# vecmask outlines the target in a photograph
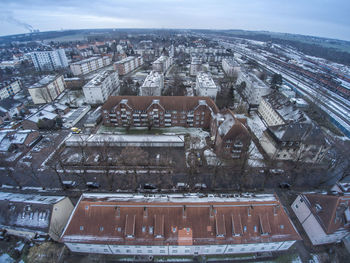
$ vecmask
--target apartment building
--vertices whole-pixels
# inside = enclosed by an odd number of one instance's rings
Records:
[[[111,64],[111,58],[107,56],[103,56],[105,57],[93,57],[76,62],[71,64],[70,68],[74,76],[85,75],[99,69],[103,67],[105,67]]]
[[[219,90],[219,86],[216,85],[211,76],[209,73],[201,72],[200,71],[197,75],[196,80],[196,90],[197,96],[203,96],[210,97],[213,99],[215,99]]]
[[[288,98],[278,92],[274,92],[262,97],[258,110],[259,113],[264,120],[268,126],[272,126],[281,125],[293,122],[297,123],[306,122],[310,122],[309,117],[302,111],[297,107],[296,103],[293,102]]]
[[[73,204],[68,197],[60,196],[47,196],[27,194],[7,193],[0,193],[0,230],[6,230],[7,234],[19,236],[30,239],[39,236],[49,236],[56,241],[58,240],[74,208]]]
[[[190,67],[190,74],[191,76],[195,76],[200,72],[202,71],[202,62],[200,57],[192,57]]]
[[[174,96],[111,96],[103,106],[103,123],[107,126],[132,127],[170,127],[174,126],[191,127],[208,128],[210,127],[211,115],[219,111],[214,102],[209,97],[196,97]]]
[[[114,63],[114,69],[117,71],[119,75],[125,75],[133,71],[139,67],[144,64],[143,59],[141,56],[137,57],[131,56],[128,57]]]
[[[222,60],[222,66],[223,70],[227,76],[234,76],[236,74],[238,76],[240,71],[240,67],[238,63],[232,59],[228,59],[226,58]]]
[[[34,104],[41,104],[51,102],[57,98],[65,89],[65,84],[64,80],[63,75],[48,75],[35,84],[29,87],[28,90],[30,94]]]
[[[233,254],[282,251],[288,250],[300,237],[280,202],[275,195],[268,194],[262,195],[226,195],[222,197],[215,195],[201,196],[197,194],[184,195],[178,194],[143,196],[136,194],[83,194],[79,200],[65,228],[60,240],[73,252],[125,255],[223,255]]]
[[[107,100],[109,96],[113,95],[117,95],[119,92],[120,86],[118,74],[115,70],[106,70],[99,73],[91,80],[87,84],[83,86],[83,90],[85,98],[86,103],[91,104],[102,104]]]
[[[34,65],[37,71],[50,71],[59,70],[57,69],[68,67],[68,62],[64,49],[56,49],[58,50],[46,51],[38,51],[30,53],[31,58]]]
[[[172,64],[172,58],[168,57],[169,56],[161,55],[157,60],[152,63],[152,66],[153,70],[161,73],[165,73],[169,68]]]
[[[5,81],[1,83],[0,84],[0,100],[10,97],[14,96],[16,94],[20,91],[21,91],[21,84],[19,80],[12,79],[14,80]]]
[[[320,245],[339,242],[347,235],[350,233],[350,196],[346,195],[342,196],[327,195],[321,194],[300,194],[292,204],[292,208],[294,212],[313,245]]]
[[[211,121],[210,133],[215,143],[215,152],[220,156],[225,157],[229,157],[233,159],[237,159],[241,158],[246,153],[251,141],[251,137],[249,132],[246,127],[246,119],[239,119],[235,117],[232,111],[228,110],[223,111],[214,115]]]
[[[330,147],[322,131],[318,126],[311,122],[304,123],[292,123],[267,127],[262,136],[259,140],[262,147],[271,159],[278,160],[288,160],[312,163],[317,163],[321,162]]]
[[[160,96],[162,91],[164,87],[164,78],[163,74],[156,71],[151,71],[147,76],[143,84],[140,88],[140,96]]]
[[[253,107],[253,108],[257,107],[260,103],[262,96],[264,96],[270,93],[271,93],[271,89],[262,81],[255,75],[253,74],[249,74],[241,71],[237,80],[237,84],[243,86],[242,92],[241,94],[247,102],[248,103],[250,108]]]

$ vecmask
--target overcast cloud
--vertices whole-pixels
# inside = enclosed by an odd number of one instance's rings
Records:
[[[350,40],[350,0],[295,0],[291,1],[281,0],[122,0],[96,0],[92,1],[70,0],[0,0],[0,35],[26,33],[31,26],[42,31],[65,29],[105,28],[157,28],[230,29],[263,30],[311,35]]]

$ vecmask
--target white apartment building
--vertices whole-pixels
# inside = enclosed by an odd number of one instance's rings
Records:
[[[202,62],[200,57],[192,57],[190,67],[190,74],[191,76],[195,76],[199,73],[198,72],[202,71]]]
[[[160,96],[161,94],[161,92],[164,87],[164,78],[163,74],[155,71],[151,71],[147,76],[143,84],[140,88],[140,96]]]
[[[232,59],[226,59],[226,58],[222,60],[222,66],[223,70],[226,74],[226,75],[230,76],[234,76],[235,74],[239,75],[240,69],[240,68],[239,64]]]
[[[65,89],[65,84],[64,80],[63,75],[48,75],[35,84],[28,88],[28,90],[30,94],[34,104],[39,104],[48,103],[54,101]]]
[[[32,61],[37,71],[51,71],[56,70],[62,68],[68,67],[68,62],[64,49],[57,49],[59,50],[47,51],[38,51],[30,53]]]
[[[60,240],[73,252],[125,255],[220,255],[280,251],[288,250],[296,241],[301,239],[294,226],[276,196],[271,194],[257,195],[227,195],[223,196],[211,194],[202,197],[198,194],[175,194],[146,196],[137,194],[99,194],[83,194],[79,200],[65,228]]]
[[[300,194],[292,204],[292,208],[294,212],[313,245],[319,245],[340,242],[344,237],[350,233],[350,196],[346,195],[342,196],[315,194]]]
[[[74,76],[85,75],[101,68],[107,66],[111,64],[111,58],[107,56],[103,57],[93,57],[76,62],[71,64],[70,68]]]
[[[201,72],[200,71],[197,75],[196,80],[196,88],[197,96],[206,96],[215,99],[219,90],[219,86],[216,85],[211,76],[209,73]]]
[[[243,94],[242,94],[245,98],[248,104],[253,107],[257,107],[260,103],[262,96],[264,96],[270,93],[271,93],[271,89],[262,81],[255,75],[253,74],[248,74],[244,72],[241,72],[237,80],[237,84],[239,85],[243,83],[245,83],[245,87],[243,89]]]
[[[21,90],[21,85],[19,80],[13,80],[11,81],[5,81],[1,83],[0,84],[0,100],[13,96]]]
[[[130,56],[114,63],[114,68],[117,72],[118,70],[119,75],[124,75],[129,73],[130,72],[131,72],[142,65],[144,64],[143,59],[141,56],[139,57]]]
[[[309,118],[304,112],[299,109],[295,103],[294,103],[288,98],[278,92],[274,92],[262,97],[260,104],[258,108],[258,111],[268,126],[273,126],[285,124],[293,122],[299,123],[306,122],[310,122]]]
[[[99,104],[103,103],[107,100],[109,96],[116,95],[119,93],[120,86],[119,81],[118,72],[111,70],[107,70],[98,74],[83,87],[84,96],[85,96],[86,103],[93,104]]]
[[[157,60],[153,62],[152,66],[153,70],[161,73],[165,73],[169,68],[172,64],[172,58],[171,58],[167,56],[161,55]]]

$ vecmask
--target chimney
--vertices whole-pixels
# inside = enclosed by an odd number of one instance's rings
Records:
[[[119,219],[120,215],[120,207],[117,206],[115,207],[116,211],[116,217],[118,217]]]
[[[210,218],[213,218],[215,213],[215,208],[214,210],[213,205],[210,205],[210,211],[209,209]]]

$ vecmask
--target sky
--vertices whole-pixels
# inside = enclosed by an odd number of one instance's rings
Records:
[[[176,28],[207,29],[228,29],[261,30],[319,36],[346,40],[350,40],[350,0],[344,0],[96,0],[92,1],[80,0],[0,0],[0,35],[7,35],[25,33],[31,28],[43,31],[67,29],[106,28]]]

